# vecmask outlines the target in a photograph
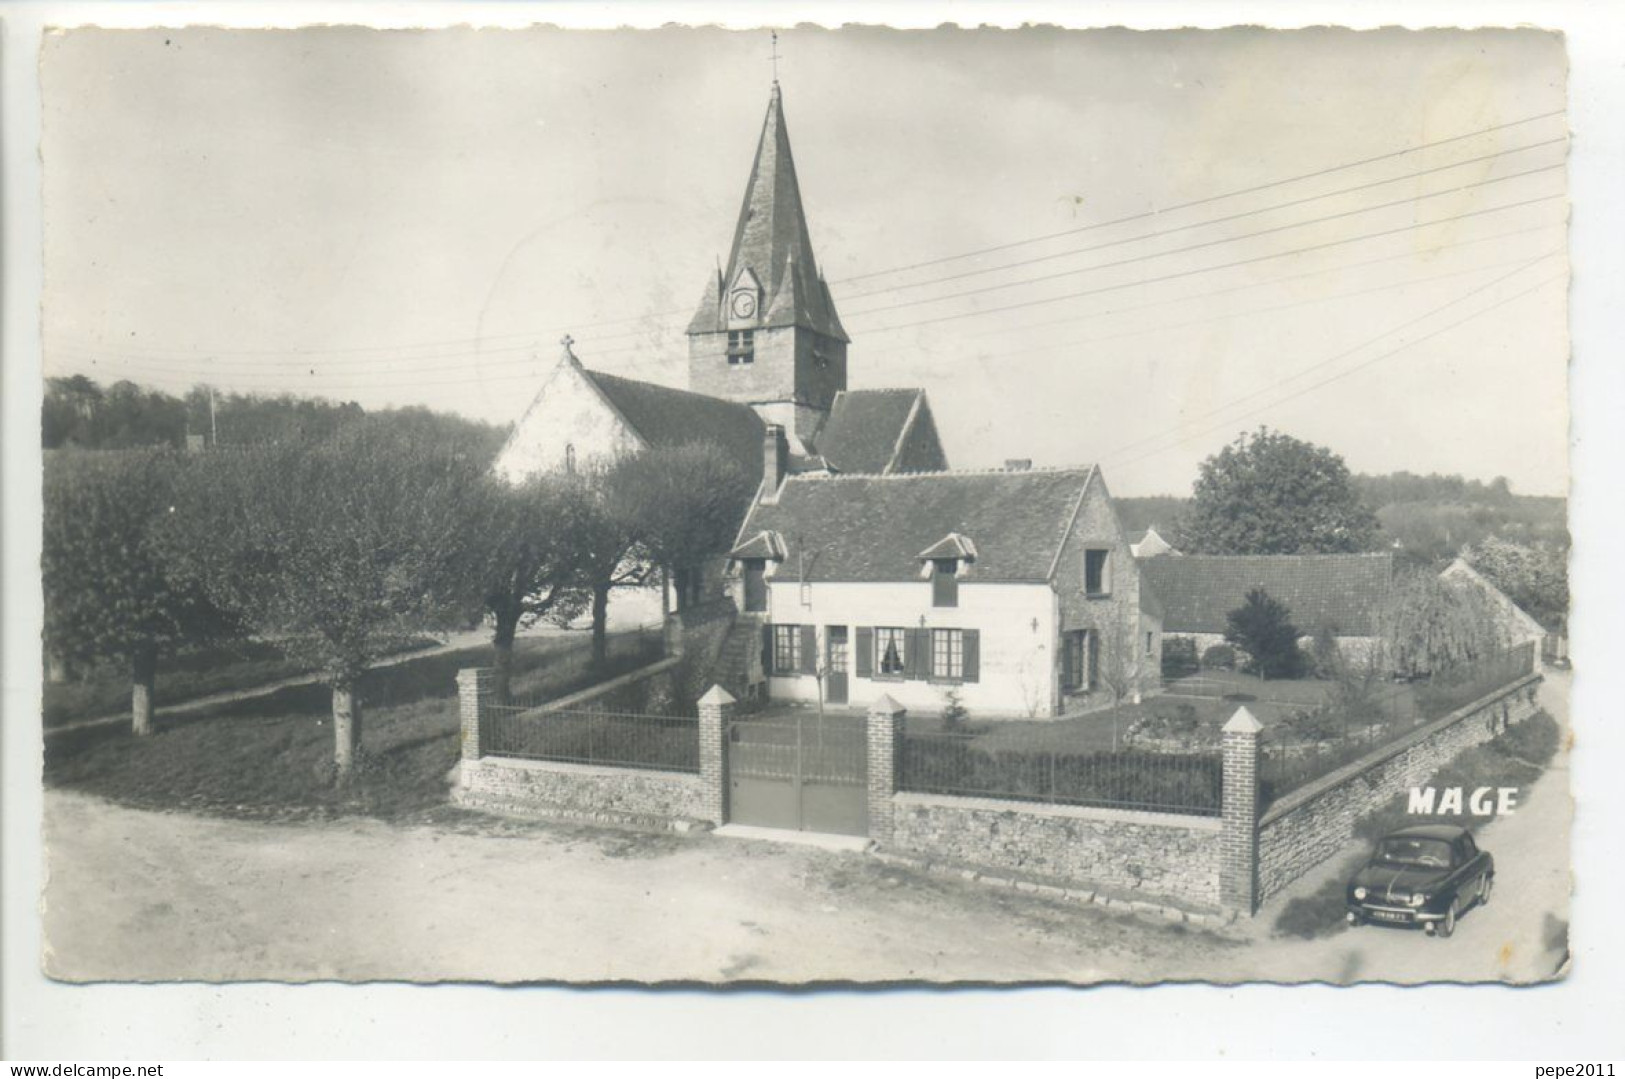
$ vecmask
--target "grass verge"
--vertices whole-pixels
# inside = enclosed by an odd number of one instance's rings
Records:
[[[1543,711],[1506,730],[1487,743],[1464,750],[1431,777],[1426,784],[1435,787],[1527,787],[1542,775],[1558,749],[1562,732],[1554,719]],[[1272,924],[1275,934],[1307,939],[1327,937],[1345,929],[1345,883],[1367,856],[1364,851],[1341,864],[1339,870],[1313,893],[1287,901]],[[1424,815],[1408,813],[1408,796],[1402,794],[1356,823],[1356,836],[1368,843],[1395,829],[1406,826],[1433,823],[1461,825],[1475,831],[1493,817]]]
[[[364,755],[349,783],[333,782],[331,699],[326,685],[291,686],[268,695],[167,718],[160,713],[157,734],[136,739],[124,725],[69,731],[47,741],[44,775],[47,786],[76,790],[141,808],[188,811],[254,819],[309,819],[351,814],[398,820],[445,804],[448,773],[459,757],[456,670],[490,663],[489,645],[412,660],[370,672],[361,685]],[[643,657],[626,653],[597,668],[580,660],[581,639],[561,636],[523,639],[516,645],[515,668],[533,692],[562,695],[618,673]]]

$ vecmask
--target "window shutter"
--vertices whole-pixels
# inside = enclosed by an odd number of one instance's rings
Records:
[[[773,675],[774,643],[774,627],[770,624],[764,624],[762,628],[762,667],[764,674]]]
[[[906,635],[905,678],[918,680],[928,677],[930,648],[929,629],[909,628]]]
[[[873,673],[874,649],[874,636],[872,627],[860,626],[856,628],[855,663],[855,674],[860,677],[872,677]]]
[[[816,626],[808,624],[800,626],[801,650],[801,674],[817,674],[817,643]]]
[[[975,683],[979,681],[979,631],[975,629],[965,629],[963,633],[962,643],[963,653],[962,667],[963,671],[962,680],[967,683]]]
[[[1099,629],[1092,629],[1087,632],[1087,660],[1088,666],[1087,689],[1092,690],[1097,689],[1098,681],[1099,649]]]

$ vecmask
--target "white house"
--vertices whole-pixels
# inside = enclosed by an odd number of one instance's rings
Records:
[[[915,711],[938,711],[952,688],[974,715],[1047,717],[1094,707],[1153,687],[1160,667],[1160,612],[1144,589],[1098,467],[1065,470],[956,472],[874,475],[806,474],[764,476],[762,497],[750,512],[731,554],[731,585],[743,618],[759,625],[761,683],[773,699],[863,707],[886,695]]]

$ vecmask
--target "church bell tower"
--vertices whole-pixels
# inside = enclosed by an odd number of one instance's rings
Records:
[[[781,92],[775,80],[727,264],[712,277],[688,330],[690,390],[753,406],[765,422],[780,424],[804,451],[809,448],[836,395],[847,387],[847,336],[837,314],[831,295],[814,259],[784,119]]]

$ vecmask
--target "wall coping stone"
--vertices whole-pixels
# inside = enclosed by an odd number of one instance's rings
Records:
[[[1364,772],[1398,756],[1446,729],[1471,718],[1477,712],[1544,680],[1542,673],[1536,672],[1525,676],[1471,703],[1413,730],[1402,737],[1278,799],[1260,818],[1258,825],[1260,831],[1292,812],[1323,796]]]
[[[571,694],[538,705],[535,710],[539,712],[564,710],[596,697],[673,668],[681,663],[681,657],[673,656],[662,658],[653,663]]]
[[[1102,807],[1070,805],[915,792],[899,792],[894,795],[894,804],[899,808],[915,805],[956,809],[1014,813],[1051,818],[1078,819],[1181,828],[1191,831],[1218,833],[1222,830],[1222,818]]]
[[[509,757],[487,756],[476,761],[463,763],[466,769],[470,764],[480,768],[497,767],[525,771],[601,777],[631,777],[644,776],[666,781],[681,781],[698,786],[702,779],[698,772],[591,764]]]

